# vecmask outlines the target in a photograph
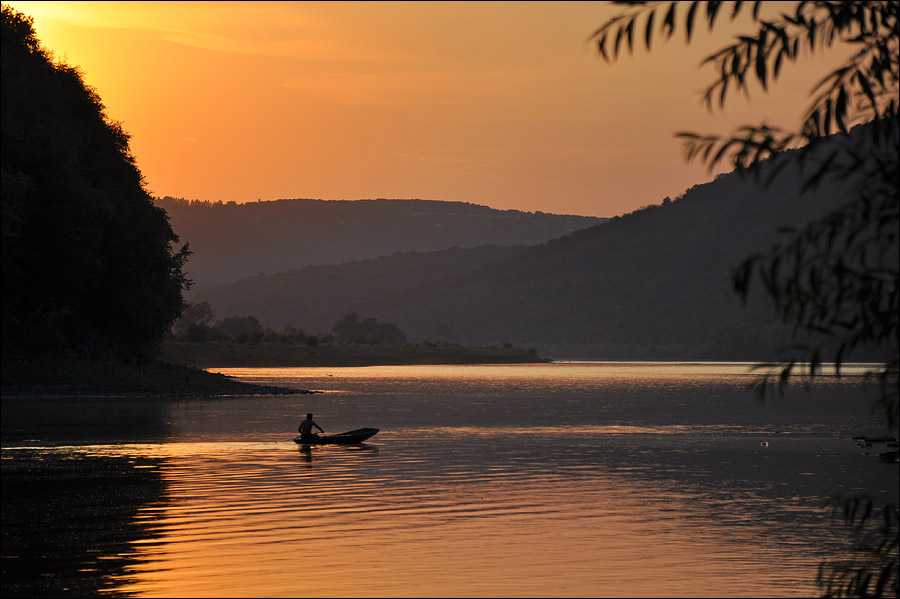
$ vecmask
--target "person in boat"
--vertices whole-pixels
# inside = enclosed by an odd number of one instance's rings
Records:
[[[309,412],[306,416],[306,420],[302,421],[298,429],[301,434],[301,441],[312,441],[318,438],[318,434],[313,433],[313,426],[322,433],[326,433],[313,419],[313,414]]]

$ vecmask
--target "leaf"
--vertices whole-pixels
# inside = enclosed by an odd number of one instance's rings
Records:
[[[773,80],[777,79],[779,75],[781,67],[783,57],[785,53],[784,47],[777,53],[775,60],[773,64]]]
[[[767,79],[766,51],[767,33],[765,29],[760,32],[756,48],[756,59],[755,63],[756,69],[756,75],[761,84],[763,89],[767,89]]]
[[[676,5],[677,7],[678,2],[673,1],[670,5],[669,9],[664,20],[663,29],[666,30],[667,39],[671,38],[674,31],[675,25]]]
[[[731,74],[735,75],[741,71],[741,54],[738,52],[734,52],[731,63]]]
[[[809,114],[804,125],[804,134],[807,139],[819,136],[821,129],[820,114],[818,110],[815,110]]]
[[[627,41],[629,52],[633,52],[633,27],[636,19],[632,19],[626,27]]]
[[[708,1],[707,4],[707,16],[709,28],[711,30],[713,29],[714,23],[719,9],[721,5],[721,2],[715,1]]]
[[[646,49],[649,50],[651,49],[652,30],[655,15],[655,11],[651,11],[648,15],[645,32],[645,41]]]
[[[598,51],[603,59],[607,62],[610,62],[610,58],[607,54],[605,47],[606,42],[607,38],[607,34],[604,33],[597,42]]]
[[[828,135],[831,131],[832,105],[832,101],[829,97],[825,102],[822,111],[824,112],[823,127],[822,135]]]
[[[839,91],[836,103],[834,109],[836,123],[841,132],[847,132],[847,128],[845,122],[845,118],[847,107],[847,95],[845,86],[842,83],[839,88]]]
[[[690,43],[693,27],[696,10],[700,3],[698,0],[695,0],[691,5],[687,15],[686,22],[686,41]]]
[[[615,58],[618,58],[620,45],[624,32],[624,30],[621,26],[617,31],[613,52]]]

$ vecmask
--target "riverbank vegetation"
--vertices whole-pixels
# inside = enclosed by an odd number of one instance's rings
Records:
[[[418,344],[377,344],[328,342],[313,346],[297,343],[266,342],[242,343],[230,341],[214,341],[198,343],[172,341],[164,343],[160,357],[168,362],[205,368],[214,367],[277,367],[332,366],[416,365],[435,364],[535,363],[551,361],[540,357],[534,349],[521,349],[508,344],[501,346],[468,347],[456,345]]]
[[[215,321],[212,309],[206,302],[188,305],[161,349],[160,358],[166,362],[203,368],[212,367],[368,366],[373,365],[511,363],[529,363],[550,361],[539,357],[535,348],[521,349],[506,341],[497,345],[470,347],[454,344],[448,334],[437,334],[434,338],[422,343],[408,343],[406,334],[394,323],[380,322],[371,316],[362,318],[356,313],[346,314],[336,322],[327,333],[309,333],[296,327],[277,332],[263,326],[255,316],[233,316]]]

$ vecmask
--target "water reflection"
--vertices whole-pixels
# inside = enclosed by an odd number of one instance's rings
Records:
[[[302,461],[308,465],[312,465],[313,457],[322,458],[331,455],[335,452],[365,452],[374,453],[378,451],[377,447],[371,445],[367,443],[357,443],[359,444],[343,445],[319,446],[314,446],[302,444],[298,444],[298,450]]]
[[[208,370],[263,384],[306,384],[318,390],[332,391],[341,390],[342,384],[365,381],[405,380],[427,385],[431,384],[442,385],[452,382],[468,387],[482,389],[486,386],[499,385],[507,388],[545,386],[554,388],[586,384],[592,387],[605,383],[618,387],[636,384],[640,386],[665,387],[674,385],[701,386],[711,383],[750,384],[763,372],[754,363],[738,362],[584,362],[570,361],[545,364],[373,366],[328,368],[320,367],[226,368],[217,368]],[[857,363],[844,365],[841,371],[843,380],[859,380],[878,365]],[[824,364],[819,381],[835,380],[834,369]]]
[[[2,442],[4,447],[14,444],[53,445],[153,441],[172,435],[173,416],[171,411],[179,402],[164,398],[122,397],[103,398],[91,397],[4,397],[2,399]]]
[[[93,596],[111,591],[119,585],[115,580],[137,562],[137,545],[154,537],[154,533],[143,515],[162,506],[164,485],[161,474],[164,460],[136,453],[116,456],[78,455],[68,451],[37,452],[26,450],[18,451],[4,449],[2,465],[2,571],[3,597]],[[117,590],[118,595],[129,595]]]
[[[823,501],[833,493],[866,490],[897,501],[897,468],[863,453],[850,438],[856,433],[878,434],[860,407],[858,389],[826,382],[823,394],[762,406],[742,391],[747,378],[731,366],[699,366],[695,378],[666,364],[659,375],[639,377],[632,365],[599,368],[581,364],[534,368],[522,367],[347,369],[326,377],[321,369],[290,369],[277,374],[299,387],[329,386],[322,395],[248,398],[101,405],[78,417],[91,442],[78,441],[63,419],[19,406],[11,428],[4,399],[3,440],[3,592],[11,595],[106,594],[141,596],[486,596],[808,596],[817,593],[814,580],[817,563],[842,551],[844,541],[828,523]],[[371,442],[357,446],[299,446],[292,441],[299,417],[312,410],[330,431],[375,426],[383,429]],[[108,413],[147,417],[146,426],[119,433]],[[275,376],[265,368],[244,373],[256,381]]]
[[[304,447],[288,443],[183,443],[57,448],[43,452],[64,461],[77,451],[83,460],[158,460],[167,501],[143,506],[132,521],[145,527],[113,567],[101,566],[105,586],[116,594],[147,596],[222,596],[253,588],[268,596],[297,596],[299,572],[314,573],[317,596],[528,596],[571,595],[640,596],[807,595],[814,593],[813,576],[817,562],[838,548],[819,503],[837,467],[840,477],[883,465],[850,450],[852,444],[805,436],[774,440],[776,453],[762,448],[753,434],[724,439],[645,431],[611,437],[593,429],[544,429],[537,436],[516,428],[485,430],[445,428],[414,433],[386,432],[380,443],[355,447]]]

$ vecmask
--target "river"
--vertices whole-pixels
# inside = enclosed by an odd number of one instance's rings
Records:
[[[747,363],[579,363],[523,365],[221,369],[244,381],[322,391],[314,394],[216,398],[4,398],[2,425],[2,538],[3,596],[92,595],[147,597],[351,597],[680,597],[804,597],[818,594],[816,572],[820,562],[845,556],[851,541],[845,530],[829,521],[828,497],[866,492],[882,501],[898,501],[898,468],[853,441],[852,436],[887,434],[870,410],[876,391],[857,376],[817,378],[809,392],[794,384],[785,396],[759,401],[747,388],[754,378]],[[330,433],[369,426],[381,431],[363,445],[302,447],[293,442],[298,424],[308,411]]]

